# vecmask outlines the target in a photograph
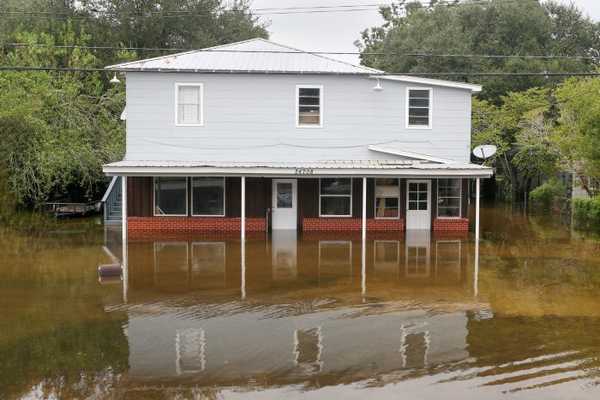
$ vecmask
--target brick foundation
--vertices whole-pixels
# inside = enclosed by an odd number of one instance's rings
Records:
[[[240,218],[180,217],[128,217],[128,231],[131,232],[237,232],[241,231],[241,223]],[[246,232],[264,232],[266,229],[266,220],[263,218],[246,218]]]
[[[440,218],[433,220],[433,232],[469,232],[469,220],[466,218],[446,219]]]
[[[362,220],[359,218],[304,218],[302,228],[304,232],[331,232],[354,231],[360,231],[362,227]],[[367,231],[376,232],[404,231],[404,219],[367,219]]]

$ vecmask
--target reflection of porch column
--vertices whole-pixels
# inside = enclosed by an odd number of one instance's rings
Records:
[[[245,176],[242,176],[241,179],[241,238],[245,240],[246,211],[245,206],[246,200],[245,202],[246,192],[245,186],[246,186]]]
[[[367,200],[367,178],[363,176],[362,183],[362,240],[366,240],[366,222],[367,224],[366,216],[367,204],[366,206]]]
[[[240,255],[241,277],[241,298],[243,301],[246,297],[246,258],[245,253],[246,255],[245,239],[242,238],[241,241]]]

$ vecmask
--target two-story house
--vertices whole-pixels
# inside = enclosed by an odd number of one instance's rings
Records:
[[[468,231],[467,209],[469,181],[492,176],[492,169],[470,163],[471,97],[482,88],[471,84],[390,74],[277,44],[263,39],[254,39],[227,45],[110,66],[108,70],[126,73],[126,155],[124,160],[103,166],[105,174],[123,177],[123,222],[129,231],[242,231],[264,231],[270,228],[309,231],[401,231],[408,229]]]

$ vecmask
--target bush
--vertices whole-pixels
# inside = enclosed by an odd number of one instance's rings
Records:
[[[537,207],[546,210],[552,210],[550,209],[560,210],[566,199],[566,187],[557,179],[550,179],[550,180],[541,185],[530,192],[529,197],[531,204]]]
[[[600,230],[600,196],[598,196],[589,199],[583,198],[574,199],[573,204],[573,215],[576,226],[588,229],[596,229]]]

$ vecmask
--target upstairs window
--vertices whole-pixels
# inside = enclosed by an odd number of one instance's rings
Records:
[[[320,217],[326,217],[330,216],[337,217],[349,217],[353,214],[351,213],[352,203],[352,178],[325,178],[320,180]]]
[[[303,86],[297,86],[297,118],[296,122],[298,127],[322,127],[323,107],[323,86],[308,85]]]
[[[379,219],[395,219],[399,218],[400,192],[399,180],[396,178],[379,178],[375,180],[375,217]]]
[[[176,83],[176,125],[181,126],[199,126],[203,125],[203,85],[200,83],[189,83],[191,84]]]
[[[438,217],[443,218],[461,218],[461,207],[462,187],[460,179],[438,179]]]
[[[423,89],[407,88],[407,128],[414,128],[427,129],[431,128],[431,98],[432,90],[427,88]]]

